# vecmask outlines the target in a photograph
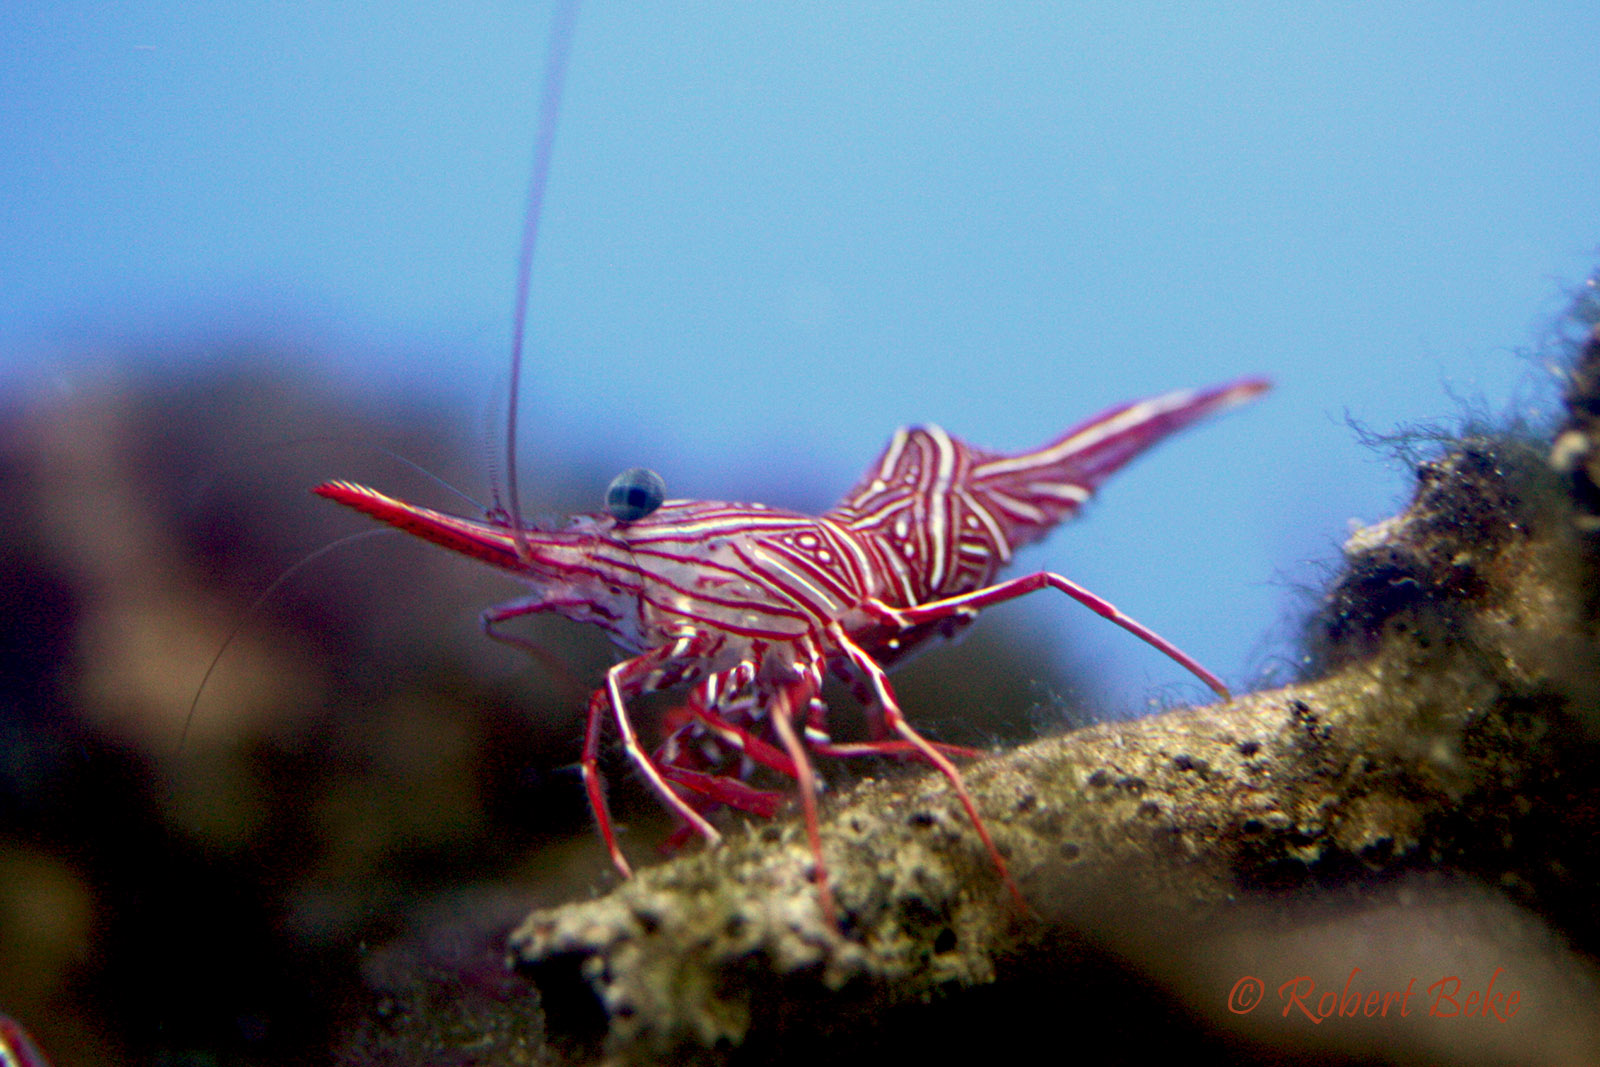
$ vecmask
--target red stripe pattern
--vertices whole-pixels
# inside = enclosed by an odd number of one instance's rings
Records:
[[[906,723],[882,670],[917,647],[971,622],[982,607],[1047,586],[1065,592],[1169,655],[1225,696],[1221,683],[1163,639],[1064,577],[1043,573],[995,585],[995,578],[1019,547],[1037,540],[1078,510],[1104,479],[1154,443],[1202,417],[1251,399],[1267,388],[1265,381],[1250,379],[1207,390],[1180,390],[1105,411],[1034,451],[1010,455],[974,448],[933,426],[901,429],[854,489],[823,516],[808,516],[759,505],[676,500],[631,523],[603,514],[577,515],[564,530],[516,529],[500,514],[475,521],[412,505],[363,486],[334,480],[313,491],[428,541],[514,573],[528,583],[530,595],[484,613],[489,635],[517,643],[497,627],[520,615],[549,611],[602,628],[632,657],[614,667],[592,699],[582,767],[591,804],[616,866],[629,870],[613,832],[597,770],[602,727],[612,720],[635,766],[692,834],[718,836],[704,815],[723,804],[766,815],[776,809],[776,795],[740,780],[758,769],[796,781],[813,844],[821,905],[832,912],[817,826],[816,785],[807,752],[901,755],[932,763],[949,779],[1001,875],[1005,865],[947,755]],[[868,710],[880,736],[866,743],[835,747],[827,735],[821,680],[830,670],[848,681]],[[635,736],[626,703],[643,693],[679,685],[693,686],[661,746],[649,754]]]

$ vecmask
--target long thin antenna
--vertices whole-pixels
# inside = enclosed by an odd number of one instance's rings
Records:
[[[181,756],[197,714],[198,707],[209,680],[217,669],[227,651],[264,606],[287,581],[309,565],[326,555],[356,542],[365,540],[375,535],[390,535],[394,530],[382,528],[362,531],[340,538],[307,554],[284,570],[260,593],[234,622],[201,678],[184,718],[175,754]]]
[[[532,556],[521,515],[516,458],[520,384],[533,262],[545,189],[553,153],[556,126],[579,0],[559,0],[553,17],[540,104],[539,120],[518,265],[512,339],[512,354],[506,434],[506,487],[509,515],[519,556],[526,561]]]

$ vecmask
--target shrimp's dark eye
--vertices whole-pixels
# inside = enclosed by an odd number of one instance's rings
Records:
[[[632,522],[643,518],[658,509],[665,499],[666,487],[663,479],[653,471],[642,467],[626,469],[610,483],[606,495],[606,511],[619,522]]]

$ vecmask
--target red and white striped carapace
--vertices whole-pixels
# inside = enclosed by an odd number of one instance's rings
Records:
[[[783,798],[748,784],[736,769],[761,765],[797,781],[824,907],[832,914],[819,838],[810,751],[829,755],[890,754],[921,758],[945,774],[1007,884],[1003,861],[947,752],[911,727],[884,671],[909,653],[972,622],[982,608],[1047,587],[1058,589],[1167,654],[1225,698],[1224,684],[1173,645],[1072,581],[1047,571],[996,583],[997,575],[1019,547],[1037,540],[1078,510],[1103,480],[1149,446],[1200,418],[1255,397],[1269,386],[1261,379],[1248,379],[1209,389],[1175,391],[1103,412],[1035,451],[1009,455],[977,449],[932,426],[899,430],[856,487],[825,515],[811,516],[755,504],[670,500],[655,507],[576,516],[563,530],[534,529],[499,513],[479,521],[419,507],[349,482],[329,481],[313,491],[414,535],[510,572],[532,587],[532,594],[485,612],[486,631],[520,615],[551,612],[602,628],[629,657],[611,668],[590,701],[581,768],[590,803],[612,861],[625,875],[629,869],[615,836],[597,769],[602,731],[612,721],[633,764],[686,827],[713,841],[719,835],[704,815],[719,804],[771,815]],[[829,671],[849,681],[878,733],[868,742],[837,746],[828,737],[821,688]],[[641,694],[681,686],[691,687],[665,741],[652,753],[637,736],[627,705]]]
[[[492,636],[526,648],[525,642],[496,630],[507,619],[546,611],[601,627],[626,654],[591,698],[580,765],[589,801],[612,861],[626,875],[630,870],[615,837],[597,767],[603,728],[611,720],[636,769],[683,823],[683,832],[718,838],[705,814],[722,805],[771,816],[785,797],[749,784],[741,771],[764,766],[798,785],[823,911],[833,916],[816,818],[817,788],[808,754],[910,756],[933,764],[948,779],[1005,883],[1021,898],[949,755],[972,754],[926,740],[905,718],[884,671],[907,654],[970,623],[982,608],[1046,587],[1060,590],[1154,646],[1227,697],[1221,681],[1167,641],[1062,576],[1046,572],[994,583],[1017,548],[1038,539],[1078,509],[1104,478],[1157,441],[1204,416],[1257,396],[1268,384],[1255,378],[1205,390],[1181,390],[1108,410],[1033,452],[1007,456],[967,446],[934,426],[901,430],[854,490],[822,517],[756,505],[663,499],[658,477],[636,468],[614,481],[606,513],[577,516],[562,530],[532,529],[519,517],[516,442],[519,385],[531,270],[577,0],[562,0],[554,14],[518,268],[505,457],[506,506],[477,521],[415,506],[351,482],[331,481],[313,490],[400,529],[512,573],[532,587],[532,595],[485,611],[484,628]],[[830,671],[846,680],[867,709],[876,736],[865,742],[835,745],[827,735],[821,684]],[[638,738],[627,704],[642,694],[682,686],[689,690],[682,705],[668,716],[666,737],[652,753]]]

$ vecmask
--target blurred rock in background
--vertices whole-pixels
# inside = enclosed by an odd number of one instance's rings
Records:
[[[572,898],[613,877],[595,841],[576,773],[586,689],[614,657],[600,635],[560,621],[534,621],[526,632],[569,670],[566,676],[481,636],[477,613],[520,592],[513,580],[325,505],[306,491],[330,476],[366,482],[404,498],[471,515],[474,509],[390,454],[479,493],[488,480],[474,416],[397,396],[357,399],[318,379],[315,357],[245,347],[180,371],[142,377],[114,372],[0,402],[0,687],[0,1006],[30,1028],[57,1064],[326,1062],[351,1027],[370,1026],[377,1000],[410,1012],[526,994],[501,981],[501,933],[530,905]],[[961,646],[924,656],[897,681],[906,706],[933,737],[978,746],[1025,737],[1058,716],[1057,694],[1074,692],[1059,651],[990,618]],[[647,862],[671,828],[613,752],[606,769],[626,849]],[[538,468],[524,493],[543,516],[593,509],[613,471]],[[1000,719],[963,721],[962,707],[1003,708]],[[753,485],[749,499],[773,499],[776,487]],[[435,1023],[397,1020],[397,1033]]]

